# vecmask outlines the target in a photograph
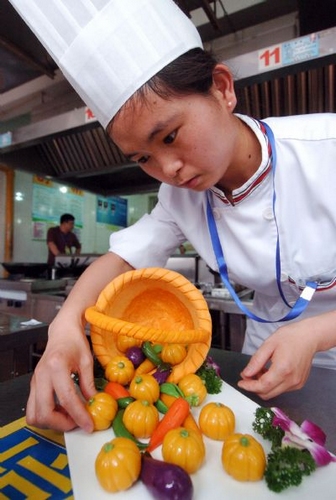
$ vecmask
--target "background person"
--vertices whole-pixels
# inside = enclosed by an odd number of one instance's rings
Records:
[[[47,235],[48,257],[48,265],[53,266],[55,262],[55,257],[61,254],[73,255],[71,254],[79,255],[81,250],[81,245],[77,237],[73,231],[75,221],[75,217],[71,214],[65,213],[60,218],[60,224],[61,225],[49,228]]]
[[[186,251],[186,249],[184,245],[182,243],[179,247],[179,251],[181,255],[185,255]]]
[[[286,391],[302,387],[308,376],[313,360],[321,366],[336,368],[336,243],[336,207],[335,186],[336,114],[326,114],[264,119],[264,124],[252,118],[233,113],[237,102],[231,71],[204,51],[196,28],[171,0],[110,0],[92,18],[83,8],[90,1],[78,2],[78,19],[89,18],[87,26],[78,32],[74,7],[68,15],[66,35],[54,44],[55,30],[44,29],[47,22],[58,22],[63,16],[49,15],[48,2],[12,0],[13,4],[19,4],[73,85],[94,112],[111,137],[129,159],[138,163],[145,172],[161,182],[157,207],[134,225],[111,235],[109,252],[92,263],[79,279],[49,329],[49,340],[44,354],[34,372],[27,409],[27,423],[67,430],[77,425],[92,432],[92,422],[76,392],[70,376],[72,372],[78,373],[82,392],[86,400],[95,393],[92,357],[84,331],[86,307],[94,304],[101,290],[114,278],[124,272],[141,267],[164,266],[171,253],[184,241],[188,241],[212,270],[219,271],[209,231],[207,202],[214,216],[231,280],[255,291],[253,311],[267,322],[248,321],[244,351],[254,354],[242,374],[241,387],[268,399]],[[289,311],[307,282],[314,279],[318,287],[307,309],[297,318],[289,322],[277,321]],[[29,8],[37,3],[42,12],[36,18]],[[272,142],[266,126],[273,130],[274,138]],[[120,47],[120,25],[123,31],[123,41]],[[70,31],[74,27],[73,41]]]

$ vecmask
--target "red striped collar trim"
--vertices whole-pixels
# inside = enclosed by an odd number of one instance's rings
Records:
[[[233,193],[233,205],[238,204],[251,194],[263,181],[268,175],[272,168],[272,155],[271,146],[267,136],[265,126],[259,121],[253,119],[254,123],[258,126],[262,133],[267,146],[268,158],[266,162],[263,161],[264,165],[263,167],[259,167],[256,178],[253,176],[250,180],[246,182],[243,189],[236,190],[236,194]],[[224,192],[215,186],[209,189],[213,192],[216,197],[220,199],[223,203],[227,205],[231,205],[231,203],[226,197]]]

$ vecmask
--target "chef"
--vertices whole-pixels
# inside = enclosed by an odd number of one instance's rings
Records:
[[[163,266],[176,247],[188,240],[212,269],[219,272],[228,289],[232,280],[255,290],[253,310],[244,311],[249,317],[244,352],[254,354],[243,372],[240,386],[267,399],[304,385],[312,364],[336,368],[336,313],[335,309],[336,217],[335,186],[336,114],[324,114],[266,119],[261,121],[234,113],[237,102],[232,75],[228,67],[203,50],[198,31],[172,0],[79,0],[70,6],[60,0],[50,3],[43,0],[10,0],[39,37],[73,86],[96,115],[109,135],[129,159],[162,183],[157,207],[133,226],[111,235],[109,252],[93,263],[80,278],[50,328],[47,348],[34,373],[27,410],[27,422],[67,430],[78,425],[91,432],[92,424],[71,384],[70,373],[79,373],[81,391],[86,399],[95,393],[92,370],[92,358],[83,329],[85,308],[94,304],[101,290],[115,277],[131,269],[150,266]]]
[[[75,255],[79,255],[81,250],[81,245],[77,237],[73,231],[75,219],[75,217],[71,214],[66,213],[61,215],[59,226],[49,228],[47,235],[48,257],[48,265],[52,267],[55,263],[55,256],[62,254],[72,254],[73,250]]]

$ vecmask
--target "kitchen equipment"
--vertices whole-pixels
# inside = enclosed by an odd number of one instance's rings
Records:
[[[4,312],[27,317],[30,318],[34,317],[34,298],[38,296],[42,293],[47,293],[64,290],[67,284],[66,280],[53,280],[26,278],[20,279],[0,279],[0,312]]]
[[[32,263],[18,262],[20,263],[14,262],[3,262],[2,265],[9,274],[11,279],[22,278],[47,278],[47,273],[48,267],[47,263]]]
[[[0,311],[0,382],[19,376],[32,371],[34,364],[34,360],[37,353],[36,349],[38,345],[45,345],[48,338],[48,327],[45,323],[29,324],[23,324],[23,318],[14,314],[2,314]]]
[[[80,255],[59,255],[55,257],[55,261],[54,268],[56,271],[56,278],[69,277],[79,277],[92,262],[97,259],[101,255],[97,254],[82,254]]]
[[[186,255],[176,256],[174,255],[169,258],[165,267],[168,269],[173,270],[181,274],[194,284],[197,286],[201,283],[214,284],[214,276],[205,262],[197,253],[193,255]]]

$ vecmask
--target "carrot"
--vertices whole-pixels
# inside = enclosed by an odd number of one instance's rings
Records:
[[[202,435],[202,433],[194,417],[190,411],[183,423],[183,427],[184,427],[189,430],[195,430],[201,437]]]
[[[150,372],[155,369],[156,369],[156,365],[146,358],[136,369],[134,375],[135,376]]]
[[[164,438],[167,432],[178,427],[182,425],[190,411],[190,407],[188,402],[182,397],[177,397],[166,413],[154,431],[150,439],[147,449],[148,452],[151,452],[155,449],[162,444]]]
[[[160,399],[165,403],[168,408],[172,405],[177,398],[178,397],[170,395],[163,393],[160,394]]]
[[[121,398],[129,397],[130,395],[129,391],[122,385],[120,383],[112,381],[109,381],[104,388],[104,392],[110,394],[113,398],[117,400]]]

